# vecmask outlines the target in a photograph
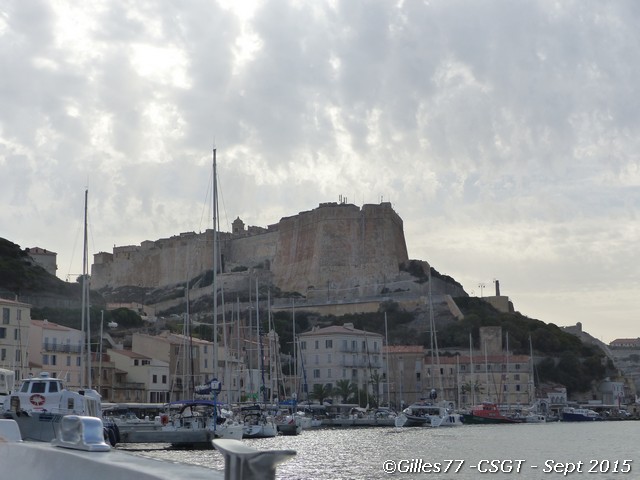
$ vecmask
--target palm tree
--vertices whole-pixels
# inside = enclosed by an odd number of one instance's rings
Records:
[[[329,398],[331,395],[333,390],[329,384],[321,385],[323,384],[314,384],[313,387],[312,392],[310,392],[310,397],[319,401],[320,404],[323,404],[325,398]]]
[[[340,397],[342,403],[346,403],[350,396],[357,393],[357,386],[347,379],[337,380],[335,387],[333,391],[333,395]]]
[[[373,406],[377,407],[379,406],[380,384],[382,383],[383,379],[379,372],[375,370],[370,376],[369,382],[372,386],[373,390],[372,400]]]

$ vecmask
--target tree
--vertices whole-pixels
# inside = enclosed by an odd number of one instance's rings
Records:
[[[333,389],[331,387],[329,383],[324,385],[320,384],[314,384],[311,392],[310,393],[310,397],[319,401],[321,405],[325,399],[329,398],[332,394]]]
[[[333,391],[333,395],[340,397],[342,403],[346,403],[350,396],[357,393],[357,386],[347,379],[337,380],[335,387]]]

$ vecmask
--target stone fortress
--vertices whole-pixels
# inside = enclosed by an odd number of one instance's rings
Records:
[[[221,263],[219,277],[227,292],[246,287],[247,272],[260,277],[287,295],[301,295],[309,302],[339,303],[344,302],[362,302],[388,292],[408,292],[415,296],[424,295],[424,285],[417,284],[414,277],[399,267],[409,261],[403,228],[403,221],[388,202],[358,206],[344,202],[321,203],[316,209],[285,218],[266,228],[245,225],[238,217],[232,224],[232,232],[218,232]],[[155,241],[146,241],[137,246],[114,247],[113,253],[102,252],[95,255],[91,271],[92,289],[100,290],[125,286],[135,286],[148,289],[180,284],[213,269],[213,229],[199,234],[191,232]],[[460,288],[458,292],[446,293],[467,295]]]

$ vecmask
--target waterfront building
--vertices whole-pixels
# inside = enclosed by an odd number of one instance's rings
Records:
[[[305,369],[310,393],[316,384],[334,388],[338,380],[350,380],[360,391],[365,390],[379,400],[383,392],[384,380],[384,368],[382,348],[383,342],[382,335],[354,328],[352,323],[321,328],[315,326],[311,331],[299,334],[299,358],[298,373]]]
[[[387,356],[388,372],[388,387],[391,404],[396,408],[401,409],[406,406],[428,396],[431,385],[430,380],[425,377],[425,350],[423,346],[417,345],[392,345],[384,349]]]
[[[107,353],[110,360],[113,364],[116,372],[126,372],[126,379],[118,379],[112,384],[108,397],[111,402],[130,402],[165,403],[169,401],[170,378],[169,363],[128,350],[109,349]]]
[[[81,388],[81,374],[84,363],[82,357],[82,351],[83,333],[79,330],[57,324],[46,320],[31,320],[28,338],[29,372],[34,375],[38,375],[42,371],[48,372],[52,377],[62,379],[69,388]]]
[[[240,391],[242,386],[239,380],[242,365],[237,356],[225,351],[224,347],[219,345],[217,349],[217,362],[214,362],[214,343],[193,337],[166,332],[156,336],[134,333],[132,339],[132,351],[149,358],[157,359],[167,364],[169,371],[169,392],[171,401],[192,398],[195,386],[206,384],[215,378],[223,383],[223,387],[221,401],[238,402],[244,393]],[[224,369],[226,359],[227,373]]]
[[[28,374],[28,346],[31,305],[16,301],[0,298],[0,309],[2,314],[0,324],[0,368],[8,369],[15,373],[16,383]]]

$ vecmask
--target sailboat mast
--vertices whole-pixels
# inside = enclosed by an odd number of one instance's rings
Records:
[[[88,233],[87,231],[88,217],[87,213],[88,209],[88,189],[85,189],[84,216],[83,260],[82,283],[82,300],[81,325],[83,341],[81,347],[81,358],[85,358],[85,348],[87,349],[86,354],[86,367],[81,369],[81,386],[90,388],[92,383],[91,374],[91,355],[90,332],[89,299],[88,259]]]
[[[218,317],[217,300],[217,280],[218,258],[218,212],[217,189],[217,175],[216,150],[214,147],[213,152],[213,167],[212,176],[213,180],[212,191],[213,233],[213,321],[213,378],[218,378],[218,337],[217,321]]]
[[[390,407],[390,386],[389,363],[389,357],[390,353],[388,339],[387,315],[387,312],[384,313],[385,327],[385,338],[386,350],[387,350],[385,359],[386,369],[386,378],[387,402],[387,406]]]

